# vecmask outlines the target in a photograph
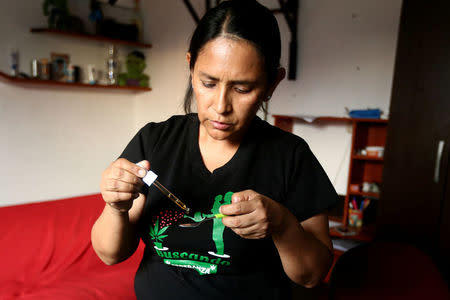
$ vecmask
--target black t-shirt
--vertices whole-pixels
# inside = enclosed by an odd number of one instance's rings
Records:
[[[301,221],[316,215],[335,203],[337,195],[327,176],[304,140],[297,136],[283,131],[255,117],[234,156],[223,166],[211,173],[203,163],[198,144],[199,121],[196,113],[184,116],[175,116],[162,123],[149,123],[140,130],[127,146],[121,156],[135,163],[145,159],[150,162],[152,171],[158,175],[158,181],[191,208],[190,216],[184,216],[182,211],[156,188],[152,186],[143,190],[147,197],[144,212],[139,222],[140,235],[146,246],[143,258],[135,278],[135,290],[138,299],[224,299],[229,296],[235,299],[281,299],[286,291],[289,282],[282,268],[280,258],[271,238],[253,240],[242,238],[223,225],[220,219],[206,221],[195,228],[183,228],[179,224],[200,220],[217,213],[220,206],[230,202],[232,193],[249,189],[253,190],[283,204]]]

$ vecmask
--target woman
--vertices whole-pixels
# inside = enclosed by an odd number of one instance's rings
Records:
[[[190,67],[190,83],[185,100],[185,110],[190,111],[192,94],[194,95],[198,113],[173,117],[162,123],[149,123],[138,132],[118,159],[103,172],[101,183],[102,196],[107,204],[92,230],[92,244],[100,258],[107,264],[114,264],[124,260],[134,253],[141,238],[146,244],[145,253],[135,279],[135,289],[138,299],[223,299],[230,296],[234,299],[280,299],[286,296],[289,280],[306,287],[313,287],[326,275],[332,260],[332,246],[328,231],[327,217],[322,211],[335,203],[337,196],[328,178],[305,142],[300,138],[270,125],[255,116],[263,102],[269,100],[278,84],[285,77],[285,70],[279,67],[280,53],[280,35],[276,20],[269,10],[255,1],[224,1],[204,16],[193,34],[186,60]],[[159,175],[158,180],[191,208],[191,214],[185,215],[156,188],[144,186],[141,180],[149,169]],[[188,219],[200,220],[207,216],[219,213],[226,215],[222,220],[207,221],[194,228],[181,227]]]

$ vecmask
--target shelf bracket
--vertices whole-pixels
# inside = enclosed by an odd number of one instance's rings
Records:
[[[197,25],[199,23],[200,19],[199,15],[197,13],[191,3],[190,0],[183,0],[184,3],[188,10]],[[212,6],[211,6],[213,1],[209,0],[205,0],[205,12],[209,10]],[[216,6],[220,3],[220,0],[216,0],[214,1]]]
[[[273,13],[282,13],[285,18],[289,28],[291,36],[289,47],[289,56],[288,79],[291,80],[295,80],[297,72],[297,64],[298,42],[297,38],[298,16],[299,0],[278,0],[281,9],[273,10]]]
[[[289,55],[288,78],[290,80],[295,80],[297,72],[297,61],[298,43],[297,36],[298,16],[299,0],[278,0],[280,8],[271,10],[274,14],[278,13],[282,13],[285,18],[289,28],[291,36],[289,47]],[[189,0],[183,0],[184,3],[195,22],[198,24],[200,20],[200,18]],[[207,11],[211,8],[212,0],[205,0],[205,10]],[[221,0],[215,0],[215,5],[219,4]]]
[[[200,19],[192,5],[189,0],[183,0],[183,1],[189,12],[193,18],[196,24],[198,24]]]

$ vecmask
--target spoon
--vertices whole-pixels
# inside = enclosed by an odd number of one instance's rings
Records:
[[[214,216],[210,217],[208,217],[198,222],[182,224],[177,225],[180,227],[187,228],[193,228],[197,227],[204,222],[210,220],[216,219],[220,219],[224,217],[226,217],[226,215],[220,214],[215,214]]]

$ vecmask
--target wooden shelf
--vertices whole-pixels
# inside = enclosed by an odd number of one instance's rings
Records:
[[[340,122],[345,121],[350,121],[354,120],[354,119],[346,117],[326,116],[317,116],[319,117],[311,116],[298,116],[278,115],[271,115],[276,119],[281,119],[297,121],[301,121],[311,123],[323,121],[336,121]],[[310,122],[306,120],[311,119],[311,122]]]
[[[374,157],[362,155],[354,155],[353,154],[352,159],[361,160],[378,161],[382,162],[385,159],[382,157]]]
[[[72,38],[85,39],[97,41],[101,41],[115,44],[119,44],[138,47],[145,48],[150,48],[153,46],[150,44],[140,42],[123,40],[106,37],[97,35],[67,32],[59,30],[54,29],[42,28],[31,28],[29,32],[36,33],[44,33],[57,35],[64,36]]]
[[[32,86],[53,87],[71,87],[78,88],[99,89],[122,90],[126,91],[147,92],[152,90],[151,88],[145,87],[126,86],[106,85],[93,84],[77,83],[72,83],[55,81],[49,80],[33,79],[29,79],[14,77],[8,75],[0,71],[0,79],[13,84],[20,85]]]
[[[350,120],[357,123],[370,123],[370,124],[374,123],[387,124],[388,122],[388,120],[387,119],[383,119],[367,118],[347,118]]]
[[[378,123],[385,124],[389,121],[385,119],[361,118],[355,118],[332,116],[320,116],[288,115],[279,115],[273,114],[274,121],[274,125],[286,131],[291,132],[293,131],[294,122],[302,122],[311,124],[314,123],[314,124],[318,123],[318,124],[326,122],[331,123],[337,122],[338,123],[350,123],[354,125],[358,123]]]
[[[319,116],[287,115],[281,115],[273,114],[275,115],[271,115],[276,119],[280,119],[297,121],[301,121],[309,123],[322,122],[320,121],[333,122],[333,121],[340,122],[360,122],[365,123],[363,122],[378,123],[386,123],[389,121],[386,119],[362,118],[339,117],[337,116]],[[306,120],[311,119],[311,122],[310,122]]]
[[[369,192],[349,192],[348,194],[351,196],[360,196],[372,198],[379,198],[380,194],[379,193]]]

